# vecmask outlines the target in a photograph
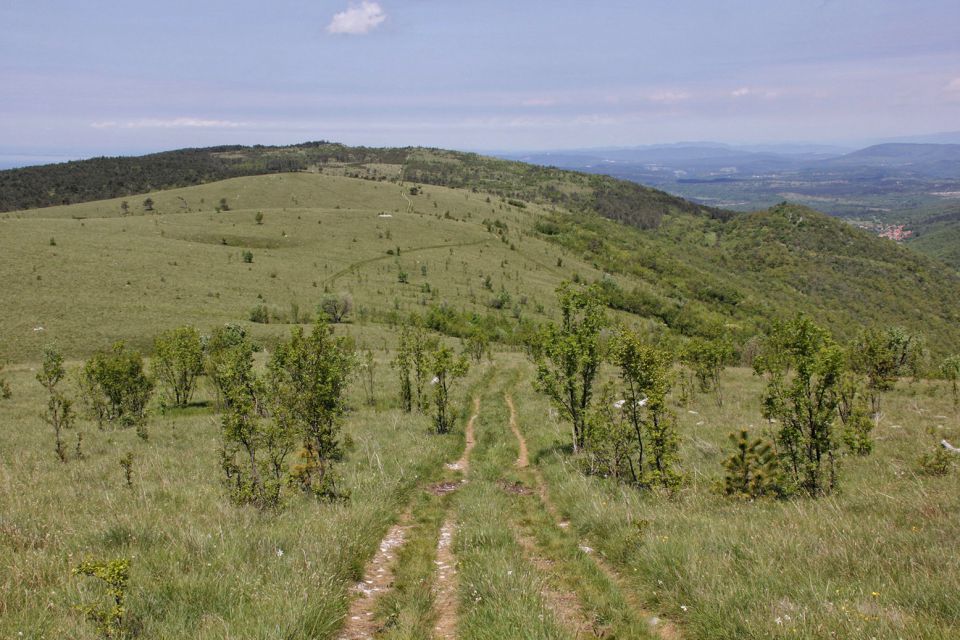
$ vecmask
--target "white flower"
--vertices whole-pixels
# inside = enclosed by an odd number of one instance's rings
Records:
[[[648,398],[644,397],[644,398],[638,401],[637,405],[641,407],[645,406],[648,402]]]
[[[284,551],[282,549],[278,548],[276,551],[276,555],[279,559],[280,558],[284,555]]]
[[[680,607],[685,613],[688,609],[689,608],[685,605],[680,605]]]
[[[439,378],[435,376],[431,381],[431,384],[434,385],[438,383],[439,383]]]
[[[778,616],[775,620],[776,624],[778,625],[782,625],[783,623],[783,622],[782,618]]]
[[[613,406],[618,409],[621,409],[625,403],[625,400],[621,399],[613,403]]]

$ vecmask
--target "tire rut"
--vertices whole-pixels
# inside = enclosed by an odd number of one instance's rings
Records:
[[[683,636],[678,626],[646,609],[629,588],[620,573],[592,550],[585,541],[581,541],[579,547],[620,591],[635,614],[645,620],[654,634],[662,640],[682,640]],[[537,486],[537,492],[542,504],[559,528],[567,530],[570,526],[570,522],[562,516],[550,497],[545,480],[540,469],[535,467],[531,467]],[[517,423],[515,407],[510,396],[505,395],[510,414],[510,426],[516,437],[521,454],[517,461],[517,467],[528,467],[527,444]]]
[[[448,516],[441,527],[435,559],[436,571],[434,583],[434,607],[436,614],[436,620],[434,626],[434,638],[441,640],[454,640],[457,636],[459,583],[455,558],[452,547],[457,524]],[[476,443],[475,432],[475,422],[478,417],[480,408],[480,399],[478,395],[473,401],[473,413],[468,421],[465,431],[465,446],[462,456],[455,464],[446,465],[452,470],[459,470],[463,475],[462,483],[467,482],[470,468],[470,455]]]

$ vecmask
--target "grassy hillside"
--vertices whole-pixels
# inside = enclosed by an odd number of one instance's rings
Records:
[[[179,321],[207,325],[248,320],[251,308],[264,304],[280,322],[291,320],[292,306],[307,316],[325,294],[350,293],[356,302],[356,323],[391,323],[412,313],[433,316],[436,327],[455,335],[459,320],[477,315],[496,328],[502,341],[514,343],[526,328],[551,316],[554,289],[563,279],[605,280],[611,306],[678,335],[713,335],[724,330],[744,342],[772,320],[804,309],[844,338],[866,323],[897,324],[925,333],[936,353],[956,350],[960,314],[951,301],[960,299],[960,278],[938,264],[805,208],[783,207],[724,220],[673,198],[659,209],[652,198],[637,210],[657,212],[657,229],[643,229],[627,204],[630,224],[546,202],[559,175],[541,169],[543,182],[505,181],[501,197],[484,191],[427,185],[411,191],[412,184],[310,172],[247,177],[143,195],[154,202],[149,212],[141,200],[117,199],[3,214],[1,241],[10,266],[3,302],[10,311],[0,333],[0,357],[19,361],[35,357],[43,343],[55,338],[73,354],[83,354],[121,337],[143,347],[158,331]],[[469,160],[449,160],[448,176],[471,175]],[[570,180],[561,184],[572,199],[583,185]],[[352,168],[388,173],[387,167]],[[486,172],[502,165],[492,160]],[[525,166],[503,162],[507,169]]]

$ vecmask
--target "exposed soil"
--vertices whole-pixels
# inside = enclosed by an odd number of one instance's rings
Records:
[[[499,480],[497,484],[503,490],[509,494],[516,495],[530,495],[534,492],[531,488],[519,482],[509,482],[505,480]]]
[[[455,491],[461,486],[462,482],[458,481],[448,481],[431,484],[427,486],[426,490],[433,495],[440,496],[446,495]]]
[[[509,425],[511,429],[518,441],[519,451],[518,459],[515,464],[519,468],[526,468],[529,464],[528,450],[526,442],[519,429],[517,422],[516,410],[511,396],[506,393],[505,399],[510,411]]]
[[[410,513],[405,513],[397,524],[391,527],[381,542],[378,551],[366,566],[362,580],[353,587],[352,591],[355,596],[351,602],[344,625],[336,637],[339,640],[361,640],[373,638],[381,627],[374,618],[377,598],[392,587],[394,579],[393,567],[396,551],[405,543],[409,528]]]
[[[456,639],[458,579],[455,559],[451,548],[455,531],[455,526],[452,520],[446,520],[443,525],[440,532],[435,563],[437,567],[437,571],[434,584],[434,599],[437,617],[434,629],[434,637],[441,640]]]
[[[474,412],[467,424],[465,432],[465,448],[461,457],[456,463],[446,465],[449,469],[462,471],[466,477],[469,467],[469,457],[471,452],[475,445],[475,440],[474,425],[479,412],[480,402],[479,397],[474,397]]]

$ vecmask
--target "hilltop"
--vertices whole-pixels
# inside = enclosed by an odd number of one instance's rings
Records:
[[[603,282],[610,306],[655,334],[676,337],[730,333],[740,343],[763,331],[773,319],[804,310],[844,339],[866,324],[894,324],[925,333],[936,354],[956,349],[960,317],[952,302],[960,298],[960,279],[935,262],[810,209],[787,205],[749,214],[737,214],[695,204],[657,190],[612,178],[434,149],[372,149],[315,142],[293,147],[222,147],[120,159],[101,159],[0,173],[0,184],[21,180],[43,181],[48,199],[122,190],[109,199],[4,213],[2,248],[12,266],[2,303],[12,311],[0,334],[0,357],[29,360],[50,337],[60,340],[77,355],[122,338],[144,346],[161,329],[185,320],[200,325],[249,320],[252,309],[265,305],[279,324],[305,318],[324,295],[349,292],[355,300],[357,321],[387,326],[412,312],[430,318],[434,327],[455,337],[478,318],[495,329],[500,342],[518,344],[527,330],[550,317],[553,290],[564,278]],[[130,194],[137,185],[185,182],[201,184]],[[261,174],[212,180],[225,172],[255,172]]]

